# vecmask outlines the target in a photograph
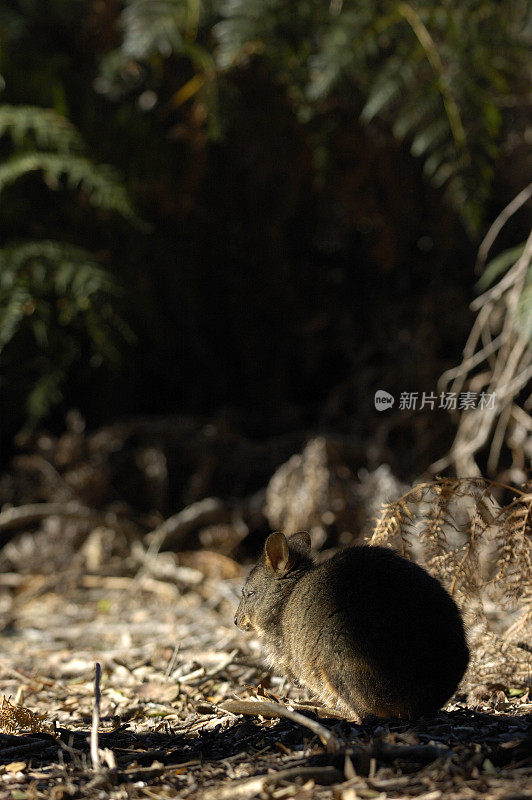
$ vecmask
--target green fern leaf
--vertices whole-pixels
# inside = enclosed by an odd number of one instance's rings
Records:
[[[15,155],[0,167],[0,192],[7,186],[17,181],[23,176],[33,172],[41,172],[49,189],[56,190],[64,186],[82,191],[86,195],[93,206],[109,211],[114,211],[133,222],[137,220],[126,190],[114,169],[105,165],[96,165],[85,157],[42,152],[35,152],[27,154]]]
[[[485,267],[482,274],[475,287],[480,292],[486,290],[496,279],[500,275],[516,262],[521,256],[524,250],[525,244],[524,242],[514,247],[506,250],[491,260]]]
[[[22,106],[0,105],[0,137],[8,134],[17,148],[34,149],[35,144],[40,149],[48,149],[64,153],[72,153],[81,151],[83,147],[82,139],[72,124],[64,117],[52,110],[33,106]]]
[[[0,249],[0,355],[8,363],[14,359],[24,364],[25,375],[32,377],[34,383],[26,399],[29,427],[44,417],[61,398],[61,386],[67,379],[73,365],[89,347],[97,363],[119,361],[121,345],[134,342],[134,335],[118,310],[117,303],[122,290],[110,273],[99,265],[87,251],[66,243],[46,240],[7,246]]]
[[[180,51],[183,45],[183,34],[186,28],[190,4],[184,0],[130,0],[124,10],[121,17],[121,24],[124,34],[122,49],[125,55],[138,60],[147,60],[156,53],[164,58]]]
[[[438,119],[419,132],[414,138],[411,145],[411,151],[414,156],[424,156],[428,151],[433,151],[436,146],[445,139],[448,132],[448,126],[445,120]]]
[[[518,332],[530,343],[532,343],[532,281],[530,281],[523,289],[519,298],[517,306],[517,315],[515,325]]]

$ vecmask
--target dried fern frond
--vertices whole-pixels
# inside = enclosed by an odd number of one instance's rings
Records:
[[[427,506],[424,514],[421,518],[420,538],[424,546],[426,557],[432,561],[436,559],[446,551],[449,532],[454,529],[458,530],[456,523],[451,511],[451,502],[457,493],[458,489],[456,482],[451,480],[437,483],[427,489],[425,500]]]
[[[499,508],[490,491],[490,483],[477,478],[463,479],[440,478],[430,482],[419,484],[397,501],[385,506],[373,533],[370,543],[392,546],[408,557],[418,560],[434,571],[455,595],[465,590],[469,595],[478,591],[481,571],[486,567],[480,563],[479,552],[492,537],[491,530]]]
[[[38,733],[53,733],[53,728],[52,724],[46,721],[45,715],[39,715],[27,708],[11,704],[3,694],[0,707],[0,732],[5,734]]]
[[[523,605],[516,619],[505,632],[503,637],[505,641],[521,645],[528,649],[530,656],[529,660],[532,668],[532,587],[528,586],[525,590],[523,598]]]
[[[485,627],[477,630],[474,635],[469,637],[471,660],[468,670],[468,680],[476,685],[487,684],[494,684],[505,682],[509,688],[529,688],[532,684],[532,658],[526,650],[512,643],[508,642]]]
[[[522,685],[532,685],[532,494],[526,491],[501,511],[496,521],[494,544],[494,566],[493,575],[485,587],[486,597],[494,604],[506,609],[510,623],[498,638],[498,645],[505,654],[513,652],[516,660],[520,659],[520,666],[515,665],[515,674],[522,674]]]
[[[498,531],[496,536],[497,558],[497,568],[492,580],[496,583],[504,583],[507,596],[516,597],[522,597],[523,591],[527,589],[526,579],[532,577],[532,492],[522,495],[501,512],[498,522]]]

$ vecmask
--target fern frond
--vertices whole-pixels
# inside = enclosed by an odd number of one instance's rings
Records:
[[[267,61],[276,79],[290,86],[290,96],[305,104],[307,118],[319,111],[319,103],[327,97],[348,92],[353,84],[366,98],[361,117],[367,125],[377,116],[389,124],[396,137],[408,140],[414,155],[426,162],[426,177],[443,188],[471,230],[479,226],[483,207],[489,194],[502,136],[504,100],[526,69],[527,53],[522,6],[513,3],[493,4],[478,0],[447,4],[444,10],[436,11],[434,4],[384,1],[375,6],[358,0],[345,0],[335,15],[311,3],[296,15],[280,0],[224,0],[217,5],[221,19],[213,29],[219,43],[215,55],[220,70],[243,64],[255,54]]]
[[[499,532],[496,538],[497,554],[497,568],[493,578],[494,584],[503,582],[510,597],[521,597],[523,590],[523,580],[532,575],[532,494],[523,494],[503,512],[498,520],[499,526]]]
[[[33,426],[48,415],[55,405],[57,405],[62,399],[62,394],[61,387],[66,381],[68,373],[68,369],[71,363],[70,359],[64,359],[65,363],[64,367],[56,367],[52,369],[47,369],[34,383],[25,401],[25,405],[27,414],[29,427]]]
[[[395,137],[401,140],[413,135],[425,125],[427,120],[436,119],[439,113],[439,98],[433,93],[429,92],[420,97],[417,93],[409,93],[409,96],[403,97],[402,102],[396,107],[396,116],[393,125],[393,132]]]
[[[65,310],[72,304],[78,311],[84,311],[95,297],[116,297],[120,292],[119,286],[109,273],[100,266],[86,250],[63,242],[45,240],[11,245],[0,249],[0,307],[3,311],[0,321],[0,341],[8,341],[10,337],[6,322],[9,318],[11,305],[27,307],[45,297],[60,299],[59,306],[62,310],[61,322],[68,321]],[[33,313],[34,308],[27,308],[30,317]]]
[[[51,109],[34,106],[14,106],[5,104],[0,106],[0,136],[9,135],[18,149],[35,149],[52,150],[62,153],[71,153],[80,152],[83,148],[82,140],[75,128],[68,120]]]
[[[131,343],[134,338],[131,330],[119,312],[117,304],[122,290],[110,273],[101,267],[86,250],[64,243],[55,241],[40,241],[13,245],[0,249],[0,355],[19,353],[17,360],[24,364],[25,374],[33,376],[33,383],[26,398],[26,406],[30,421],[34,424],[44,417],[61,398],[61,387],[68,377],[71,367],[81,356],[81,343],[86,342],[99,362],[116,361],[119,354],[118,343]],[[23,347],[22,355],[17,349]]]
[[[489,532],[494,524],[497,507],[491,495],[489,482],[479,479],[455,479],[441,478],[430,482],[417,485],[397,501],[385,507],[371,539],[371,544],[386,544],[396,548],[399,543],[402,553],[421,561],[431,568],[455,595],[476,594],[483,582],[482,573],[483,567],[478,554],[490,537]]]
[[[185,32],[189,15],[189,7],[193,4],[183,0],[129,0],[121,16],[121,25],[123,32],[123,39],[122,50],[125,55],[140,61],[149,60],[152,55],[156,54],[165,58],[182,49]]]
[[[9,287],[9,302],[2,303],[2,288],[9,286],[9,279],[15,276],[8,274],[0,275],[0,308],[3,310],[0,318],[0,351],[12,339],[25,315],[26,311],[31,305],[31,294],[26,287],[19,285]],[[0,269],[4,268],[0,253]]]
[[[80,156],[42,152],[34,152],[13,156],[0,166],[0,192],[7,186],[15,182],[25,175],[34,172],[42,172],[44,180],[50,189],[56,190],[62,186],[80,190],[86,195],[93,206],[109,211],[113,211],[130,220],[136,220],[135,214],[125,188],[115,170],[108,165],[96,165],[88,159]]]
[[[127,64],[133,59],[160,67],[160,61],[176,54],[189,58],[199,78],[187,87],[199,87],[213,119],[217,117],[217,92],[212,91],[216,73],[247,65],[256,56],[269,65],[273,79],[287,86],[296,112],[304,121],[319,113],[323,100],[356,90],[366,99],[360,116],[366,125],[378,117],[388,124],[397,138],[406,139],[414,155],[424,161],[427,178],[445,191],[473,232],[479,226],[484,205],[489,195],[502,136],[504,103],[516,81],[520,80],[528,59],[519,4],[492,4],[479,0],[451,3],[438,13],[433,5],[383,0],[375,6],[359,0],[345,0],[333,14],[327,4],[299,3],[296,10],[281,0],[220,0],[198,5],[197,0],[128,0],[120,18],[124,37],[120,49],[104,59],[102,81],[111,95],[122,81],[131,87]]]

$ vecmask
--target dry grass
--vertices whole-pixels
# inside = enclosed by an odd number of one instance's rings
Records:
[[[532,377],[532,354],[530,325],[531,303],[530,271],[532,260],[532,232],[520,256],[502,278],[472,302],[471,309],[478,313],[463,351],[462,363],[442,375],[439,388],[458,394],[463,390],[495,396],[495,402],[465,410],[459,416],[456,436],[449,453],[433,465],[433,472],[441,472],[451,464],[459,476],[481,475],[476,458],[480,452],[487,451],[486,475],[497,475],[503,452],[511,457],[511,465],[498,477],[515,483],[525,480],[530,459],[530,440],[532,435],[531,394],[527,395]],[[531,183],[501,213],[489,230],[479,250],[477,262],[477,271],[484,267],[489,252],[504,225],[532,195]]]

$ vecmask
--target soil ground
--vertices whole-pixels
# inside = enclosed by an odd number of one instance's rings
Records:
[[[467,685],[435,718],[412,722],[370,719],[359,725],[325,714],[306,694],[264,668],[260,643],[234,628],[233,617],[243,577],[236,575],[224,581],[193,568],[177,567],[169,581],[143,568],[132,577],[91,574],[75,569],[52,576],[11,573],[0,576],[0,602],[4,623],[0,638],[0,682],[5,696],[42,716],[42,732],[17,730],[0,736],[0,796],[15,798],[191,798],[319,798],[325,800],[416,797],[430,800],[484,797],[490,800],[532,798],[532,705],[527,696],[511,697],[496,687],[477,687],[479,700],[466,703]],[[290,720],[237,715],[219,708],[229,698],[277,700],[301,711],[331,731],[338,744],[337,752],[330,754],[318,735]],[[102,767],[96,771],[90,757],[89,738],[94,700],[95,661],[102,665],[99,747],[102,752]]]

